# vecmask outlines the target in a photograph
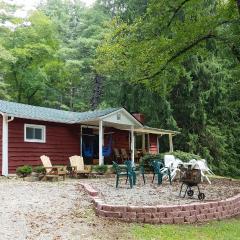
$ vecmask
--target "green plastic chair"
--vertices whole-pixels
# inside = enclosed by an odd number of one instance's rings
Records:
[[[124,162],[127,168],[127,171],[131,171],[132,172],[133,180],[133,185],[136,185],[136,176],[139,174],[141,174],[143,179],[144,185],[145,183],[144,167],[143,166],[139,166],[139,169],[136,169],[138,168],[134,166],[131,160],[127,160]],[[126,182],[127,184],[128,179],[127,177]]]
[[[115,170],[116,176],[116,188],[118,188],[119,182],[119,178],[122,177],[127,177],[126,182],[126,184],[129,178],[130,188],[133,188],[133,171],[129,169],[127,168],[129,167],[122,167],[120,166],[115,162],[113,160],[112,164],[113,162],[113,169]]]
[[[164,165],[161,161],[157,160],[154,160],[151,165],[152,165],[153,169],[153,176],[152,183],[154,182],[155,176],[156,175],[157,175],[158,185],[162,184],[162,180],[164,176],[168,176],[169,182],[171,184],[172,184],[171,177],[170,169],[166,167],[164,167]]]

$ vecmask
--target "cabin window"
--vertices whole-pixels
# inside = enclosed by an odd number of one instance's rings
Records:
[[[43,125],[39,125],[25,124],[24,127],[24,141],[27,142],[36,142],[45,143],[46,137],[46,127]]]

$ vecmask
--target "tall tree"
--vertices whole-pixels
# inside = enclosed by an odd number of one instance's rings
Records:
[[[238,144],[238,140],[234,137],[239,130],[239,111],[236,107],[239,102],[239,82],[236,76],[239,72],[239,22],[238,1],[219,1],[215,0],[209,1],[182,0],[176,1],[159,1],[153,0],[147,2],[147,9],[145,13],[135,17],[133,21],[124,19],[121,14],[113,19],[111,32],[106,36],[105,42],[98,50],[98,59],[97,64],[99,73],[109,75],[109,79],[117,78],[119,82],[121,77],[129,86],[120,98],[129,103],[128,109],[132,109],[136,102],[139,110],[143,110],[148,115],[150,111],[158,113],[158,117],[153,115],[148,120],[149,124],[155,122],[157,127],[168,127],[181,129],[182,133],[177,139],[177,145],[180,149],[197,153],[211,160],[218,170],[230,174],[240,174],[231,167],[238,164],[239,149],[233,146]],[[144,109],[144,105],[151,102],[150,99],[156,99],[153,104]],[[153,94],[148,94],[147,91],[140,92],[145,88]],[[133,89],[138,89],[136,94]]]
[[[91,8],[87,8],[79,1],[64,1],[60,0],[56,1],[48,0],[42,7],[43,11],[52,19],[56,25],[58,30],[58,35],[61,42],[61,47],[58,53],[59,57],[64,64],[61,68],[64,69],[65,74],[63,82],[65,82],[65,96],[68,96],[66,100],[67,104],[71,109],[80,110],[85,110],[91,107],[96,108],[99,103],[101,95],[101,86],[102,78],[97,74],[94,66],[94,62],[96,53],[96,49],[103,37],[103,34],[106,28],[105,23],[109,18],[104,12],[101,7],[97,6]]]
[[[8,90],[14,100],[19,102],[38,103],[38,98],[42,101],[42,96],[48,80],[46,75],[45,68],[46,64],[54,58],[54,53],[58,46],[57,40],[55,37],[55,30],[50,20],[40,12],[35,12],[28,20],[28,26],[24,25],[18,26],[9,36],[8,41],[5,41],[5,46],[16,60],[10,65],[10,71],[5,75],[5,80],[10,86]]]

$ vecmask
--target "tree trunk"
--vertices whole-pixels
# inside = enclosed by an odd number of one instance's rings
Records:
[[[35,89],[31,94],[27,96],[27,103],[30,104],[31,104],[32,99],[38,91],[40,89]]]
[[[91,101],[91,107],[93,110],[97,108],[100,102],[101,97],[102,93],[102,87],[103,77],[99,76],[101,75],[96,74],[94,78],[93,87],[93,91]]]

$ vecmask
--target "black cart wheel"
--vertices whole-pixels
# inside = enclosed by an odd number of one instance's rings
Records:
[[[194,191],[190,189],[190,190],[187,191],[187,195],[190,197],[192,197],[194,193]]]
[[[199,193],[198,196],[199,201],[200,200],[204,200],[205,198],[205,194],[203,193]]]

